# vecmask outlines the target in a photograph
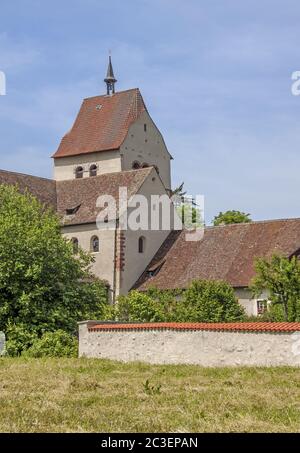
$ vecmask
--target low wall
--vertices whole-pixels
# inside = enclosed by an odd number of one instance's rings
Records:
[[[141,361],[156,364],[196,364],[204,366],[235,366],[240,365],[265,366],[300,365],[300,323],[228,323],[224,324],[186,323],[138,323],[134,324],[104,323],[97,321],[85,321],[79,324],[79,356],[83,357],[112,359],[126,362],[135,361]]]

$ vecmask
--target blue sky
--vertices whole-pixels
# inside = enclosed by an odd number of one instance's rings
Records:
[[[104,93],[103,79],[106,70],[108,50],[111,49],[118,90],[139,87],[152,117],[164,135],[168,147],[173,157],[173,187],[183,181],[189,194],[205,194],[207,224],[220,210],[237,209],[251,213],[253,220],[300,216],[299,188],[300,184],[300,97],[291,95],[291,73],[300,69],[300,2],[295,0],[184,0],[117,0],[110,2],[99,0],[46,1],[30,0],[11,0],[0,3],[0,70],[5,71],[7,79],[7,96],[0,96],[0,168],[52,177],[52,162],[49,156],[55,151],[62,136],[71,126],[83,98]]]

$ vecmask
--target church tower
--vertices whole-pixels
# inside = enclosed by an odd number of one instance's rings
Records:
[[[167,148],[162,135],[150,116],[141,94],[138,88],[116,92],[115,87],[117,80],[114,74],[111,56],[109,56],[108,69],[104,81],[106,85],[106,94],[84,99],[76,119],[71,129],[63,138],[57,150],[52,157],[54,158],[54,179],[58,181],[79,178],[84,178],[104,174],[149,167],[154,167],[167,190],[171,188],[171,179],[170,162],[172,158]]]

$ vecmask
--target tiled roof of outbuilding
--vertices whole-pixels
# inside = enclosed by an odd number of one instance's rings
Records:
[[[132,123],[135,122],[140,115],[146,108],[139,89],[130,89],[130,90],[118,92],[112,95],[105,95],[88,98],[83,101],[82,105],[74,124],[70,131],[63,138],[58,149],[52,157],[56,158],[86,154],[92,152],[114,150],[119,149],[125,138]]]
[[[143,291],[152,286],[164,289],[186,288],[194,279],[222,280],[226,281],[234,287],[247,287],[254,276],[254,258],[263,256],[267,257],[277,252],[287,256],[295,254],[300,248],[300,218],[296,219],[276,220],[254,222],[246,224],[237,224],[206,228],[203,239],[198,242],[185,241],[185,231],[175,231],[170,234],[134,287]],[[157,262],[161,267],[155,276],[149,278],[149,270],[154,267]]]

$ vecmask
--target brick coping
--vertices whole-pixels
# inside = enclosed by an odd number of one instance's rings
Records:
[[[123,323],[113,322],[99,323],[87,322],[88,329],[90,332],[101,331],[113,331],[117,330],[121,331],[136,330],[134,331],[143,330],[174,330],[178,331],[189,330],[193,331],[197,330],[242,332],[242,331],[249,332],[300,332],[300,322],[268,322],[222,323],[176,323],[168,322],[146,323]]]

